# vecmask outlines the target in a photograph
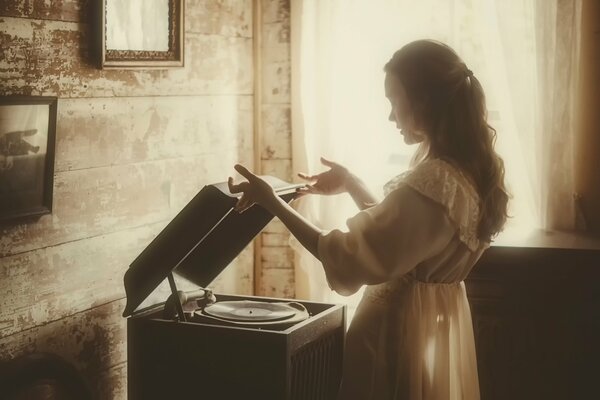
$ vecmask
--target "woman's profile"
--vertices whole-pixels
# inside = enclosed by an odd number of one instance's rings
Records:
[[[505,187],[503,162],[494,150],[495,130],[487,123],[484,92],[477,78],[454,51],[443,43],[430,40],[420,40],[408,44],[396,52],[385,66],[385,94],[391,104],[390,121],[394,122],[408,144],[418,144],[410,169],[393,178],[384,187],[385,198],[379,202],[358,178],[346,168],[330,160],[321,159],[328,171],[316,175],[298,174],[309,182],[297,195],[349,193],[361,211],[347,220],[348,231],[333,230],[325,233],[313,225],[277,196],[266,182],[239,164],[234,168],[248,180],[235,185],[229,177],[230,191],[243,194],[235,208],[239,213],[257,202],[280,219],[303,246],[322,262],[330,288],[341,294],[350,295],[367,285],[347,334],[343,376],[338,398],[343,400],[426,399],[480,399],[472,321],[463,281],[496,234],[502,229],[507,217],[508,194]]]

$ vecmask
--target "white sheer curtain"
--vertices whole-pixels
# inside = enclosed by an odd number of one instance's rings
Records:
[[[395,51],[410,41],[425,38],[441,40],[454,48],[482,83],[487,96],[490,123],[498,130],[497,149],[505,160],[507,181],[514,196],[509,211],[513,216],[506,231],[526,231],[532,228],[550,228],[571,229],[574,225],[572,142],[573,138],[573,112],[579,42],[580,0],[381,0],[291,0],[293,171],[319,172],[325,169],[318,161],[321,155],[342,163],[364,179],[375,193],[382,195],[382,184],[405,169],[415,148],[404,145],[399,134],[387,119],[389,108],[383,92],[383,66]],[[305,196],[295,204],[298,210],[324,229],[345,228],[345,220],[358,211],[348,196],[341,195],[332,197]],[[342,300],[328,289],[320,264],[292,238],[291,243],[296,250],[297,297],[326,301]]]

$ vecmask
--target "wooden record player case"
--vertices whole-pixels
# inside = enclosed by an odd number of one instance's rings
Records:
[[[163,315],[164,302],[136,311],[142,302],[165,278],[169,279],[173,293],[177,293],[172,273],[177,274],[202,287],[206,287],[272,219],[272,215],[257,205],[240,214],[232,211],[238,196],[230,194],[225,183],[206,185],[132,263],[124,278],[128,304],[123,314],[127,317],[128,357],[128,399],[133,400],[172,399],[194,399],[329,400],[335,398],[341,375],[346,312],[345,306],[295,300],[306,307],[311,317],[290,327],[270,328],[235,326],[185,318],[181,311],[179,320],[165,319]],[[288,202],[292,200],[296,186],[266,176],[281,198]],[[217,300],[253,300],[276,302],[284,299],[216,294]]]

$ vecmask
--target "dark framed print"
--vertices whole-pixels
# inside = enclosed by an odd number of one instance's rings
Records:
[[[121,68],[125,69],[183,67],[184,63],[184,0],[101,0],[101,68]]]
[[[52,205],[57,105],[57,97],[4,96],[0,98],[0,223],[22,217],[33,217],[51,213]]]

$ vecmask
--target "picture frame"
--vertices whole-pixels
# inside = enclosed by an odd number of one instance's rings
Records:
[[[101,0],[100,10],[101,20],[100,27],[101,47],[100,68],[105,69],[158,69],[184,66],[184,16],[185,0],[129,0],[125,2],[121,0]]]
[[[38,217],[52,212],[57,108],[57,98],[40,96],[0,96],[0,224],[17,219],[27,217]]]

